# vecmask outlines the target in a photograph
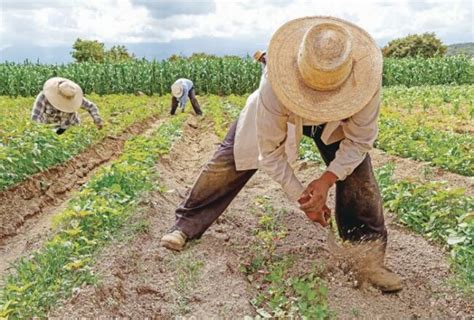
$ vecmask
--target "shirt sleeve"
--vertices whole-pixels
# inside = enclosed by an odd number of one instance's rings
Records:
[[[41,121],[41,117],[44,112],[45,108],[45,99],[44,94],[42,91],[36,98],[32,108],[31,119],[32,120],[36,122],[40,122]]]
[[[285,142],[287,138],[287,123],[289,115],[287,111],[281,104],[276,102],[276,98],[265,99],[269,89],[272,95],[271,88],[261,88],[266,86],[271,87],[265,80],[261,80],[266,83],[261,85],[257,105],[257,140],[260,154],[259,158],[260,167],[273,179],[280,184],[290,200],[297,201],[305,189],[294,173],[293,169],[289,164],[285,150]]]
[[[338,150],[333,161],[329,165],[327,170],[335,174],[339,180],[343,180],[354,171],[355,168],[365,159],[366,155],[372,148],[378,133],[378,119],[380,108],[380,88],[370,102],[360,111],[342,123],[342,127],[345,137],[341,142]]]
[[[88,111],[88,112],[91,116],[92,117],[95,124],[99,124],[102,123],[102,120],[100,116],[98,108],[95,104],[88,100],[84,98],[81,107],[84,109]]]

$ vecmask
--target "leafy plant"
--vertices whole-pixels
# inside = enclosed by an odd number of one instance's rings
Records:
[[[11,274],[2,279],[3,286],[0,292],[0,317],[22,318],[45,317],[49,308],[60,299],[68,296],[74,288],[86,283],[92,283],[96,280],[90,268],[94,258],[94,253],[117,234],[117,230],[124,224],[137,207],[139,197],[144,192],[151,189],[153,185],[153,178],[156,177],[155,163],[161,155],[168,152],[172,143],[181,133],[180,129],[186,115],[182,114],[162,125],[150,136],[138,136],[127,141],[124,152],[120,158],[107,167],[102,167],[77,195],[68,204],[67,208],[56,220],[57,225],[54,237],[39,250],[15,263]]]

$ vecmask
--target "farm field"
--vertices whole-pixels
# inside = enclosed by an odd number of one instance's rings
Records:
[[[454,318],[473,314],[472,289],[474,281],[474,162],[473,109],[474,85],[443,86],[395,87],[384,88],[379,137],[371,154],[385,204],[389,236],[387,265],[403,277],[405,289],[396,295],[382,295],[371,287],[354,288],[355,275],[345,272],[326,247],[327,230],[310,223],[273,181],[261,172],[256,175],[224,214],[202,239],[195,241],[183,253],[173,253],[159,247],[159,238],[172,225],[174,208],[188,192],[196,176],[245,103],[246,95],[199,96],[205,116],[197,117],[187,112],[173,117],[168,115],[170,96],[89,95],[98,106],[107,125],[98,132],[86,114],[81,114],[84,124],[58,137],[48,128],[32,124],[28,120],[33,97],[0,98],[0,318],[125,316],[135,318],[151,317],[162,318],[193,315],[199,318],[234,316],[242,318],[307,316],[351,318],[386,317]],[[306,140],[301,146],[297,174],[305,184],[324,169],[314,146]],[[334,207],[334,197],[331,193],[330,206]]]

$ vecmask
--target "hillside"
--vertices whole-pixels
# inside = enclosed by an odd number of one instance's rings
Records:
[[[449,56],[453,56],[456,55],[463,54],[467,55],[471,57],[474,57],[474,42],[467,42],[469,43],[465,43],[453,44],[448,46],[447,54],[445,55]]]

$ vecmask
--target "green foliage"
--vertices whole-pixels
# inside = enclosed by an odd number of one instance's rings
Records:
[[[472,213],[474,209],[474,197],[467,195],[463,189],[449,189],[441,182],[417,183],[407,180],[393,181],[393,165],[387,165],[375,171],[379,183],[385,206],[399,217],[400,221],[424,236],[443,244],[449,248],[453,262],[454,268],[461,276],[465,289],[472,292],[474,281],[474,217]]]
[[[382,50],[385,57],[399,58],[416,57],[430,58],[444,55],[446,53],[447,47],[438,39],[434,33],[425,33],[420,35],[416,34],[393,40],[388,43]]]
[[[438,58],[425,59],[420,57],[399,59],[388,58],[384,59],[383,82],[383,86],[399,86],[401,85],[409,87],[425,85],[451,85],[474,84],[474,64],[472,60],[466,57],[460,57]]]
[[[133,54],[129,54],[129,53],[126,47],[122,45],[114,45],[109,50],[105,52],[105,60],[108,62],[117,63],[121,62],[125,62],[133,60],[135,58]]]
[[[96,40],[84,40],[77,38],[73,45],[73,50],[71,53],[76,62],[103,62],[105,57],[104,44],[99,42]]]
[[[163,111],[164,103],[169,104],[169,96],[159,98],[137,97],[125,96],[114,96],[100,97],[94,96],[90,98],[99,106],[101,115],[106,124],[102,130],[97,130],[85,112],[82,116],[85,123],[69,128],[64,135],[58,135],[47,125],[37,124],[28,120],[33,100],[19,99],[20,105],[16,100],[3,98],[0,104],[0,125],[4,131],[0,131],[0,190],[5,189],[35,173],[42,171],[55,165],[66,161],[84,150],[91,145],[98,142],[107,136],[117,134],[134,124],[156,115]]]
[[[140,194],[152,188],[152,178],[155,174],[155,163],[161,155],[168,152],[172,143],[181,133],[181,126],[185,118],[183,114],[162,125],[149,137],[139,136],[127,141],[123,155],[110,166],[101,168],[76,197],[69,202],[67,207],[57,221],[58,225],[54,237],[39,250],[15,263],[11,274],[2,279],[3,287],[0,292],[0,317],[23,318],[46,317],[48,309],[60,299],[67,298],[73,289],[85,283],[93,283],[95,278],[90,269],[93,259],[93,254],[108,241],[114,238],[118,230],[126,221],[136,208]]]
[[[227,95],[233,94],[240,95],[251,93],[258,88],[261,74],[261,67],[250,58],[242,59],[235,57],[208,57],[182,58],[177,56],[164,62],[137,60],[115,63],[98,63],[88,62],[57,65],[34,64],[27,62],[20,64],[6,62],[0,64],[0,95],[17,96],[34,96],[40,91],[45,81],[51,77],[58,76],[68,78],[79,84],[86,93],[94,92],[98,94],[129,93],[135,93],[141,91],[149,95],[154,94],[162,95],[169,93],[171,84],[178,78],[188,78],[193,80],[198,94],[202,95],[206,94]],[[474,83],[473,63],[465,57],[426,59],[421,58],[399,59],[386,59],[384,65],[383,86],[401,85],[409,86],[426,85],[439,85],[470,84]]]
[[[323,280],[319,277],[320,271],[317,265],[309,266],[308,271],[305,275],[292,275],[294,261],[294,257],[287,255],[282,255],[277,252],[277,246],[287,235],[283,218],[287,213],[283,210],[276,210],[267,196],[255,198],[255,204],[259,217],[258,226],[255,231],[255,241],[252,251],[252,258],[249,264],[245,266],[243,271],[247,275],[247,279],[258,289],[259,293],[251,302],[259,315],[256,319],[266,318],[289,319],[297,318],[308,319],[329,319],[331,315],[327,302],[327,288]]]
[[[433,165],[446,169],[453,172],[468,176],[474,176],[474,171],[474,136],[465,132],[461,134],[444,131],[431,127],[421,125],[413,119],[405,119],[402,114],[386,114],[382,112],[379,124],[379,133],[376,143],[376,147],[395,155],[412,158],[416,160],[428,161]]]

